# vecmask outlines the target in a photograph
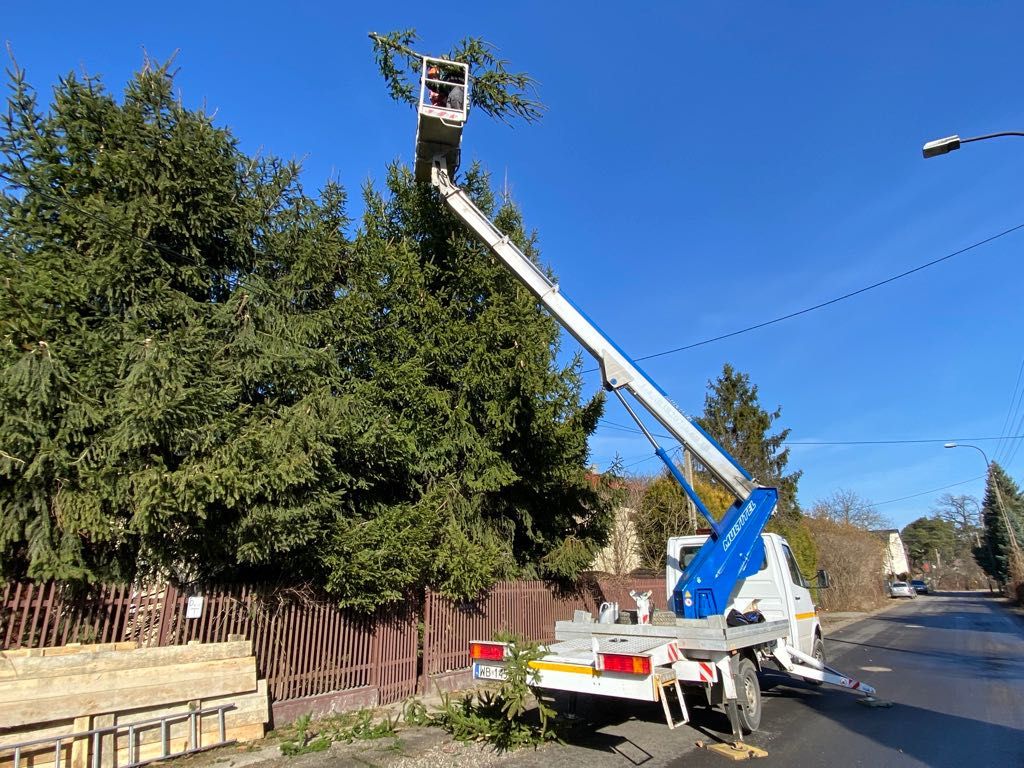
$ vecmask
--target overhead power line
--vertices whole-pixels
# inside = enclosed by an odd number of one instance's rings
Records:
[[[660,460],[659,456],[653,453],[652,453],[644,458],[638,459],[622,465],[622,469],[626,469],[632,467],[654,460]],[[670,451],[668,455],[672,456],[677,455],[680,450],[678,446]]]
[[[870,506],[881,506],[916,498],[963,485],[983,479],[985,479],[986,475],[980,475],[971,478],[944,486],[923,491],[892,499],[879,502],[872,502]],[[638,465],[654,459],[660,458],[655,455],[623,465],[623,469]]]
[[[926,495],[962,485],[985,478],[985,475],[981,475],[969,479],[948,485],[898,498],[879,502],[872,503],[871,506],[879,506],[898,502]]]
[[[805,308],[765,321],[696,342],[666,350],[634,358],[635,361],[643,361],[692,349],[753,331],[821,309],[891,283],[918,272],[946,261],[1013,233],[1024,228],[1024,223],[1021,223],[953,252],[861,288]],[[589,368],[584,373],[596,372],[599,368]]]
[[[992,437],[957,437],[935,438],[901,439],[869,440],[810,441],[795,441],[787,440],[783,444],[788,446],[805,445],[825,446],[830,445],[874,445],[897,444],[918,444],[956,442],[995,441],[1003,440],[1007,441],[1020,440],[1024,439],[1024,434],[1015,434]],[[638,434],[643,434],[640,429],[602,419],[598,422],[606,427],[620,431]],[[676,439],[668,435],[651,433],[664,439]]]
[[[1001,437],[979,437],[911,439],[877,440],[843,441],[786,441],[784,445],[872,445],[895,444],[915,444],[982,441],[1007,440],[1015,440],[1024,439],[1024,434]]]
[[[1022,358],[1014,388],[1002,430],[1003,435],[1011,431],[1020,431],[1024,424],[1024,413],[1018,422],[1018,414],[1021,413],[1022,402],[1024,402],[1024,389],[1021,388],[1022,378],[1024,374],[1024,358]],[[1008,467],[1019,449],[1019,444],[1015,445],[1001,442],[995,449],[996,460]],[[998,458],[1002,454],[1002,461]]]
[[[779,317],[686,345],[634,358],[636,362],[643,361],[684,351],[743,334],[800,316],[870,291],[951,259],[1024,228],[1024,222],[953,252],[859,289]],[[57,204],[71,209],[139,242],[191,263],[196,266],[201,266],[197,260],[179,251],[141,236],[132,231],[78,205],[65,195],[60,197],[49,190],[33,187],[33,191]],[[0,174],[0,179],[24,188],[24,184],[4,174]],[[257,286],[247,285],[245,289],[255,293],[260,292]],[[599,368],[589,368],[584,373],[596,372]]]

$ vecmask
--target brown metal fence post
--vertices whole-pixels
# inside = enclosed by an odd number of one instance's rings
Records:
[[[420,672],[418,684],[418,691],[420,695],[427,695],[429,686],[429,672],[431,660],[432,630],[431,620],[432,616],[431,608],[432,600],[431,590],[427,588],[424,592],[423,605],[423,632],[420,650]]]
[[[158,635],[158,646],[162,647],[170,644],[170,636],[172,628],[172,620],[178,596],[178,590],[173,584],[166,584],[162,610],[161,609],[160,628]]]
[[[370,626],[371,636],[371,642],[369,658],[370,664],[368,684],[376,691],[378,703],[381,698],[381,690],[380,686],[381,678],[380,670],[381,662],[381,635],[380,626],[382,622],[383,612],[378,609]]]

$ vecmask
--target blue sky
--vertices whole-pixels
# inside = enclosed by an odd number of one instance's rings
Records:
[[[930,138],[1024,129],[1019,73],[1024,70],[1024,6],[1017,2],[856,3],[450,3],[179,3],[161,7],[124,3],[6,4],[0,30],[33,83],[44,93],[60,74],[85,68],[118,90],[147,52],[160,60],[176,51],[184,102],[216,111],[216,121],[232,128],[244,149],[303,159],[308,188],[336,176],[357,200],[361,183],[382,179],[387,162],[412,157],[415,113],[388,100],[374,68],[366,32],[413,26],[421,32],[421,50],[443,52],[461,35],[480,35],[500,45],[501,54],[537,78],[549,112],[539,125],[508,128],[476,115],[464,132],[464,159],[478,159],[509,184],[563,289],[636,358],[692,343],[817,304],[937,258],[1024,222],[1024,138],[974,143],[944,157],[923,161],[919,146]],[[806,506],[842,487],[873,501],[899,527],[924,514],[942,492],[981,494],[984,465],[977,451],[942,449],[942,440],[1020,435],[1024,413],[1010,408],[1024,353],[1022,230],[866,294],[770,327],[646,362],[646,369],[686,412],[700,412],[706,385],[727,361],[751,376],[766,407],[782,406],[781,425],[792,428],[792,467],[804,470],[799,499]],[[659,465],[624,413],[613,404],[592,443],[593,462],[603,469],[617,453],[634,472],[656,472]],[[1020,482],[1024,469],[1023,440],[976,442]],[[935,438],[939,442],[896,445],[801,445],[797,443]],[[587,374],[589,392],[600,386],[596,374]]]

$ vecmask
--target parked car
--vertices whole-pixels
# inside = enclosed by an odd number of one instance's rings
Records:
[[[931,590],[927,583],[922,580],[918,579],[916,580],[911,580],[910,584],[914,590],[918,594],[929,594]]]
[[[894,598],[901,597],[914,598],[916,594],[913,588],[907,582],[897,581],[890,584],[890,595]]]

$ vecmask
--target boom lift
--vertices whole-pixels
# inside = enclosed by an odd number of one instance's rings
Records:
[[[871,696],[874,689],[825,665],[820,627],[808,590],[782,537],[761,533],[777,504],[777,489],[761,485],[694,421],[679,410],[660,387],[532,261],[483,214],[452,178],[459,162],[462,129],[468,117],[470,80],[467,64],[423,56],[415,158],[415,178],[436,186],[445,203],[515,275],[574,338],[599,361],[603,386],[617,397],[705,520],[711,532],[707,539],[669,541],[666,596],[676,619],[673,626],[602,625],[587,619],[556,624],[556,642],[545,659],[531,664],[539,674],[538,688],[662,701],[669,727],[675,727],[663,690],[675,687],[685,722],[688,718],[679,682],[704,686],[710,698],[726,704],[735,737],[755,729],[760,718],[760,695],[753,669],[763,660],[771,659],[781,668],[809,680],[833,683]],[[696,457],[736,498],[721,522],[715,519],[629,402],[626,393]],[[741,627],[726,626],[725,615],[741,598],[780,606],[768,621]],[[504,647],[498,643],[473,643],[474,675],[479,678],[501,678]],[[680,546],[690,547],[684,567]],[[462,100],[447,97],[456,88]]]
[[[468,96],[468,71],[465,64],[424,57],[420,91],[415,172],[417,180],[430,181],[440,192],[448,207],[512,270],[569,333],[599,361],[604,387],[619,399],[706,521],[713,534],[686,572],[686,578],[672,591],[675,614],[685,618],[702,618],[723,613],[735,583],[756,570],[764,556],[760,533],[777,505],[777,490],[760,485],[694,421],[680,411],[644,371],[569,299],[506,235],[499,231],[452,180],[460,150],[461,131],[468,115],[468,98],[460,110],[437,106],[431,95],[443,82],[427,75],[443,68],[458,74]],[[622,394],[627,392],[686,448],[737,498],[721,522],[715,520],[694,490]]]

